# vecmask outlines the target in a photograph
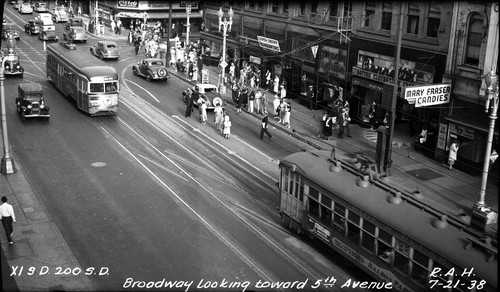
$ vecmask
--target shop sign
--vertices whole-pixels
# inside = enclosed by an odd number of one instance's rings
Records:
[[[118,1],[118,7],[132,7],[137,8],[138,6],[138,1]]]
[[[260,46],[258,40],[249,38],[244,36],[239,36],[239,42],[246,45],[258,47]]]
[[[280,48],[279,43],[277,40],[261,36],[257,36],[258,42],[259,42],[259,46],[264,49],[267,49],[274,52],[281,52]]]
[[[436,105],[449,103],[450,99],[451,89],[451,84],[434,84],[432,85],[416,87],[406,87],[404,95],[409,104],[415,103],[415,107],[419,107]]]
[[[250,55],[249,57],[249,61],[253,63],[258,64],[260,65],[261,63],[261,59],[257,57]]]
[[[352,70],[352,74],[355,75],[377,81],[385,83],[394,83],[393,78],[375,73],[357,68],[353,66]]]
[[[439,131],[438,135],[437,148],[444,150],[446,150],[446,140],[447,132],[448,128],[446,124],[440,123],[439,126]]]
[[[352,80],[352,84],[355,85],[361,86],[374,90],[381,92],[384,92],[384,87],[376,83],[361,79],[357,78],[353,78]]]
[[[458,135],[469,139],[474,140],[474,135],[475,133],[474,129],[470,128],[460,125],[452,123],[450,123],[450,133]]]

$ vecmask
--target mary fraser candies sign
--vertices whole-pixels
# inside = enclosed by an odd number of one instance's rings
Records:
[[[405,87],[405,99],[411,104],[415,103],[415,107],[419,107],[450,103],[449,102],[450,100],[451,88],[451,84],[435,84],[431,85],[418,87]]]

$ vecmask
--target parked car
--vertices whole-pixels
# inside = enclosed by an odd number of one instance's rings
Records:
[[[24,72],[23,68],[20,64],[19,57],[17,54],[13,53],[5,54],[2,52],[2,57],[4,65],[4,75],[8,76],[9,75],[13,76],[11,75],[22,77]]]
[[[224,99],[223,101],[222,97],[218,91],[218,87],[216,85],[210,84],[204,84],[198,83],[200,84],[195,84],[195,85],[192,89],[193,92],[198,92],[199,94],[199,98],[204,99],[206,104],[207,104],[207,109],[215,109],[215,104],[219,103],[223,108],[225,106]],[[182,93],[183,100],[187,94],[187,90]],[[194,104],[197,108],[199,102],[195,101],[194,100]]]
[[[40,31],[42,26],[43,26],[43,22],[39,19],[30,19],[29,18],[28,23],[25,24],[24,28],[25,32],[31,35],[34,34],[39,34]]]
[[[120,55],[117,44],[115,42],[111,41],[98,41],[95,45],[90,48],[90,53],[101,59],[118,59]]]
[[[65,41],[72,42],[80,41],[85,43],[87,40],[87,36],[84,28],[82,27],[70,27],[70,29],[63,32],[63,38]]]
[[[68,30],[72,27],[84,27],[84,23],[82,18],[76,17],[71,17],[73,18],[69,18],[67,23],[65,25],[65,29]]]
[[[33,12],[33,10],[30,4],[31,3],[22,3],[21,5],[20,3],[19,9],[18,11],[22,14],[32,14]]]
[[[4,39],[8,39],[9,35],[11,35],[16,39],[20,39],[20,34],[15,24],[13,23],[3,23],[2,30],[2,38]]]
[[[49,11],[46,3],[44,2],[37,2],[34,6],[34,11],[39,12],[37,13],[43,12],[47,12]]]
[[[41,117],[49,119],[51,114],[49,114],[50,108],[45,103],[43,95],[42,86],[37,83],[20,83],[18,86],[18,96],[15,101],[16,103],[17,111],[22,121],[24,122],[26,118]]]
[[[153,58],[148,58],[139,62],[132,67],[133,74],[139,76],[145,77],[147,81],[156,80],[167,80],[170,76],[164,63],[161,59]]]
[[[56,34],[54,25],[42,25],[41,28],[39,35],[39,39],[41,40],[48,41],[57,41],[59,40],[59,36]]]
[[[53,8],[51,12],[52,16],[52,21],[57,22],[67,22],[69,18],[68,14],[63,8],[57,7],[58,8]]]

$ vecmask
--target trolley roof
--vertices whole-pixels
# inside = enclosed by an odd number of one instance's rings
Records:
[[[59,56],[70,66],[71,66],[76,70],[78,70],[88,78],[100,76],[112,76],[118,79],[118,75],[115,69],[107,64],[103,61],[90,55],[91,54],[79,47],[76,47],[76,49],[69,49],[60,44],[50,44],[48,47],[48,51],[53,53],[54,55]]]
[[[356,183],[360,177],[343,168],[341,172],[333,172],[329,170],[331,164],[329,151],[316,151],[314,152],[299,152],[285,157],[280,163],[290,167],[296,165],[295,171],[326,191],[334,194],[390,227],[398,231],[407,237],[447,260],[457,267],[470,269],[474,267],[474,273],[497,288],[497,276],[498,260],[496,256],[492,261],[488,262],[486,254],[482,249],[474,248],[465,249],[468,239],[474,236],[462,229],[450,224],[440,230],[432,225],[439,218],[406,201],[394,205],[388,201],[388,197],[393,196],[386,190],[371,184],[367,187],[359,187]],[[341,160],[343,165],[352,164],[352,159],[346,158]]]

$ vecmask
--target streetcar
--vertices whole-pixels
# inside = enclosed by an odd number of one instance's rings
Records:
[[[365,160],[351,157],[338,158],[333,151],[318,150],[310,152],[297,152],[286,157],[279,162],[280,176],[278,184],[280,195],[280,214],[283,225],[297,233],[306,235],[321,242],[372,276],[375,281],[369,283],[392,283],[391,289],[400,291],[497,291],[497,246],[496,231],[491,234],[485,231],[474,230],[461,218],[440,213],[437,207],[430,206],[416,193],[410,192],[381,177],[377,177]]]
[[[47,76],[64,95],[69,97],[75,101],[77,107],[81,110],[93,116],[102,115],[113,115],[117,113],[119,97],[119,82],[118,75],[115,69],[104,62],[96,58],[90,57],[87,51],[79,50],[74,44],[58,43],[47,46],[47,57],[46,66]]]

